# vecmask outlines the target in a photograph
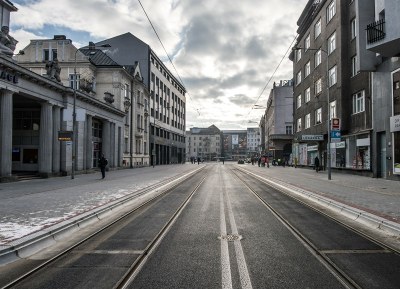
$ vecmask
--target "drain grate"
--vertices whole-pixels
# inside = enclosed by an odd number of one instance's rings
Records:
[[[236,240],[241,240],[242,238],[242,236],[237,234],[226,234],[228,235],[219,236],[218,239],[222,240],[226,240],[230,242],[232,242]]]

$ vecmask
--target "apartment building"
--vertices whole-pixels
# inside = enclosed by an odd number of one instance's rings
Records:
[[[205,128],[199,128],[195,127],[186,132],[186,149],[187,153],[186,157],[186,161],[192,161],[190,160],[199,157],[203,160],[210,161],[214,161],[222,157],[222,139],[223,141],[222,132],[214,125],[209,126],[211,127]]]
[[[257,126],[257,128],[247,128],[247,156],[249,157],[257,155],[260,155],[261,151],[261,147],[260,130]]]
[[[186,116],[186,89],[181,83],[166,67],[150,46],[130,33],[127,33],[96,43],[96,45],[110,44],[112,46],[110,56],[114,61],[123,66],[134,65],[135,61],[139,63],[142,71],[143,81],[150,93],[150,100],[148,110],[149,114],[150,136],[150,144],[149,149],[151,156],[151,164],[155,165],[175,163],[182,163],[185,159],[185,138]]]
[[[290,58],[293,62],[294,76],[294,138],[293,157],[297,158],[299,164],[305,166],[313,166],[315,157],[318,156],[322,165],[327,169],[329,160],[330,167],[342,170],[346,169],[355,173],[371,175],[371,137],[372,125],[371,76],[370,72],[357,69],[357,61],[362,55],[358,42],[361,34],[357,13],[353,1],[325,0],[315,1],[309,0],[298,21],[298,39]]]

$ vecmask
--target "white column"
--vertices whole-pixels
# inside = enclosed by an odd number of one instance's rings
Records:
[[[92,131],[92,121],[93,117],[91,115],[87,115],[86,120],[86,164],[85,162],[86,168],[87,170],[92,168],[93,162],[92,157],[93,159],[93,150]]]
[[[52,171],[52,156],[53,138],[52,140],[53,132],[52,104],[47,102],[43,102],[41,107],[40,126],[40,130],[39,153],[39,173],[44,176],[48,176]]]
[[[12,167],[12,124],[13,102],[13,92],[5,90],[0,90],[0,178],[4,178],[11,177]]]
[[[60,131],[61,125],[61,120],[60,115],[61,107],[57,106],[53,106],[53,144],[52,165],[52,170],[55,174],[60,172],[61,152],[61,144],[59,140],[58,139],[58,132]]]

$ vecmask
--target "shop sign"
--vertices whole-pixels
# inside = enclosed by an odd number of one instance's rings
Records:
[[[323,135],[302,135],[301,138],[304,141],[322,141],[324,140]]]
[[[356,145],[357,147],[364,146],[370,146],[370,138],[365,138],[361,139],[357,139],[356,141]]]
[[[390,118],[390,132],[395,132],[400,131],[400,115],[397,115]]]
[[[336,149],[343,148],[347,147],[346,146],[346,145],[345,141],[341,141],[343,142],[337,142],[336,145]]]
[[[318,145],[315,145],[311,146],[307,146],[307,151],[317,151],[318,149]]]
[[[6,71],[7,70],[0,69],[0,79],[1,79],[17,84],[19,79],[18,80],[18,75],[13,74]]]

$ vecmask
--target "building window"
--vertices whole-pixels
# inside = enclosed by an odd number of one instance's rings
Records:
[[[69,74],[69,84],[70,88],[74,88],[75,86],[75,89],[79,90],[80,86],[79,88],[80,78],[80,74],[76,74],[76,82],[75,79],[74,74]]]
[[[328,42],[328,54],[331,54],[336,48],[336,32],[335,32],[329,37]]]
[[[302,100],[301,94],[297,96],[297,108],[300,108],[301,106],[301,98]]]
[[[322,80],[320,77],[315,83],[315,94],[316,96],[322,92]]]
[[[336,105],[336,99],[334,102],[333,100],[330,104],[330,119],[335,118],[337,118]]]
[[[299,85],[301,82],[301,71],[299,71],[296,76],[296,85]]]
[[[298,120],[297,118],[296,131],[299,132],[301,131],[302,122],[301,124],[301,118],[299,118]]]
[[[46,61],[51,61],[55,59],[57,59],[57,49],[50,49],[52,50],[47,49],[43,49],[43,60]]]
[[[317,38],[321,33],[321,19],[319,19],[314,26],[314,37]]]
[[[129,97],[129,84],[125,84],[125,97]]]
[[[351,39],[353,39],[357,36],[356,23],[356,18],[355,18],[351,20]]]
[[[286,128],[286,135],[291,135],[292,133],[292,126],[291,125],[287,125]]]
[[[351,76],[355,76],[357,73],[357,55],[356,55],[352,57],[351,60],[351,70],[352,68],[351,74],[352,72]]]
[[[311,61],[308,61],[305,66],[305,77],[306,77],[311,73],[310,62]]]
[[[322,123],[322,108],[318,108],[315,112],[315,124],[317,125]]]
[[[311,124],[311,118],[310,113],[306,115],[305,118],[305,129],[310,128]]]
[[[336,11],[335,6],[335,1],[333,1],[328,5],[327,10],[327,24],[334,16]]]
[[[307,37],[306,37],[304,42],[305,50],[308,50],[310,47],[310,34],[308,34]]]
[[[329,87],[337,83],[337,67],[336,65],[330,69],[329,72]]]
[[[364,90],[353,95],[353,112],[354,114],[359,113],[365,111],[365,94]]]
[[[321,49],[319,49],[315,54],[314,56],[315,60],[315,67],[316,67],[321,64],[322,60],[321,55],[322,51],[321,53]]]
[[[297,63],[301,58],[301,49],[297,49],[299,50],[294,50],[296,51],[295,54],[295,59]]]
[[[309,102],[311,97],[310,96],[310,87],[308,87],[305,91],[305,103]]]

